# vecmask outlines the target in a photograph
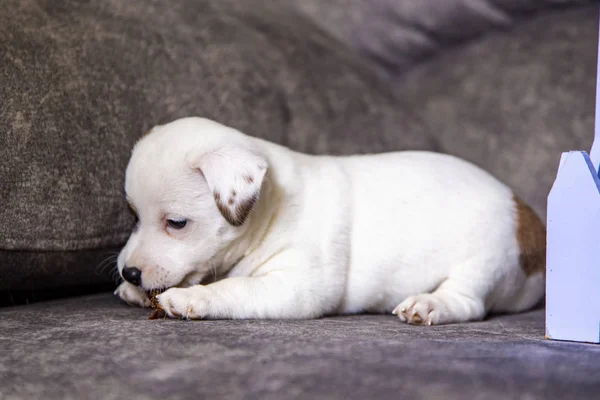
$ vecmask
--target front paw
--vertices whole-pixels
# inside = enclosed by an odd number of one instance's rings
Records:
[[[150,301],[145,293],[136,286],[133,285],[128,282],[122,282],[113,293],[118,296],[129,305],[143,307],[150,307]]]
[[[160,305],[169,317],[173,318],[196,319],[201,319],[208,316],[208,310],[210,302],[209,291],[206,287],[199,285],[186,288],[172,288],[157,297]]]
[[[397,306],[392,313],[398,316],[401,321],[416,325],[437,325],[440,321],[440,314],[446,312],[444,302],[435,294],[421,294],[419,295],[409,297]]]

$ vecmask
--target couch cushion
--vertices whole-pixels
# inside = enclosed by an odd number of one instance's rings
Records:
[[[396,76],[408,70],[416,64],[430,58],[440,52],[468,40],[478,38],[487,33],[510,28],[517,22],[538,12],[556,8],[564,8],[599,1],[597,0],[418,0],[287,0],[303,13],[309,16],[323,29],[341,40],[375,63],[383,72]]]
[[[0,78],[0,99],[0,205],[0,290],[75,283],[96,279],[95,268],[86,253],[120,245],[127,239],[133,220],[124,203],[122,188],[125,168],[133,143],[153,125],[190,115],[204,116],[299,150],[317,153],[346,153],[434,147],[419,121],[399,109],[373,72],[335,40],[320,32],[307,20],[281,5],[263,6],[262,0],[236,1],[183,0],[170,2],[141,0],[92,2],[41,0],[7,0],[0,2]],[[44,252],[42,262],[33,262],[38,252]],[[99,274],[98,280],[107,280],[109,275]]]
[[[47,399],[84,398],[120,399],[371,399],[487,399],[596,399],[600,388],[597,372],[600,367],[600,346],[577,343],[552,342],[544,339],[544,311],[537,311],[516,315],[493,317],[481,322],[429,327],[412,326],[400,323],[393,315],[370,315],[335,317],[304,321],[283,320],[213,321],[148,320],[148,310],[129,307],[109,294],[10,308],[0,309],[0,344],[5,346],[0,354],[0,398]]]
[[[396,87],[398,96],[410,100],[406,105],[421,117],[444,150],[472,161],[488,170],[511,186],[544,217],[547,197],[555,177],[561,152],[572,150],[589,150],[594,136],[595,83],[598,35],[598,6],[588,6],[583,8],[547,14],[530,20],[507,32],[487,37],[468,46],[448,53],[405,74]]]

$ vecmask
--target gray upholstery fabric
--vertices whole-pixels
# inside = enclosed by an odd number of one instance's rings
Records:
[[[302,12],[316,19],[322,30],[274,2],[265,8],[259,0],[104,1],[4,0],[0,4],[0,205],[0,289],[31,289],[110,280],[110,268],[97,267],[126,237],[131,223],[120,191],[130,146],[151,125],[193,113],[215,118],[251,133],[309,152],[349,153],[414,148],[446,150],[482,165],[509,183],[543,214],[547,192],[561,151],[589,147],[592,138],[597,8],[541,16],[502,35],[494,35],[443,56],[408,73],[394,86],[401,103],[394,102],[370,69],[322,31],[331,32],[392,72],[402,71],[446,46],[512,23],[518,14],[572,1],[462,0],[436,1],[431,14],[418,11],[432,1],[393,1],[299,0]],[[543,311],[492,318],[483,322],[435,327],[404,326],[393,316],[334,317],[308,321],[147,321],[148,311],[126,306],[109,294],[0,309],[0,399],[160,398],[183,399],[212,398],[279,399],[283,398],[530,399],[596,398],[600,392],[600,346],[545,341]]]
[[[141,399],[158,398],[181,399],[215,398],[232,399],[293,399],[297,398],[364,399],[592,399],[600,394],[600,346],[544,340],[544,311],[509,316],[492,317],[484,322],[434,327],[415,327],[402,324],[393,316],[381,315],[325,318],[307,321],[203,321],[147,320],[148,310],[130,308],[107,294],[0,310],[0,398],[53,399]]]
[[[63,252],[122,245],[128,235],[133,222],[122,195],[123,173],[134,141],[152,126],[191,114],[209,117],[256,135],[308,152],[354,153],[407,148],[430,148],[434,146],[416,120],[396,106],[388,89],[380,84],[374,72],[340,44],[314,28],[308,20],[282,6],[266,8],[261,0],[243,1],[180,0],[167,2],[146,0],[87,2],[72,0],[7,0],[0,2],[0,49],[2,53],[0,95],[0,205],[0,276],[0,289],[19,289],[24,276],[34,280],[38,288],[51,283],[54,276],[64,276],[63,284],[75,283],[72,268],[83,268],[92,276],[96,265],[73,264]],[[44,262],[45,268],[31,263],[27,252],[56,251],[54,262]]]
[[[597,0],[402,0],[287,0],[303,13],[310,16],[314,20],[325,30],[376,63],[385,74],[398,75],[408,70],[416,64],[434,56],[454,45],[476,38],[493,31],[509,29],[517,22],[538,12],[590,3],[597,3]]]
[[[397,84],[397,96],[409,99],[404,106],[412,109],[426,122],[429,132],[436,136],[444,150],[472,161],[488,170],[511,186],[544,217],[547,197],[555,177],[561,152],[572,150],[589,150],[594,134],[595,83],[598,33],[598,6],[588,6],[580,9],[547,14],[521,24],[509,32],[488,37],[444,55],[407,73]]]
[[[432,149],[453,153],[478,163],[508,183],[544,216],[547,192],[554,177],[560,151],[589,147],[592,137],[595,64],[597,36],[595,8],[583,5],[578,9],[539,13],[528,22],[514,23],[519,15],[559,5],[570,6],[588,1],[454,0],[442,3],[379,0],[368,4],[349,0],[278,2],[224,0],[130,1],[83,2],[74,0],[7,0],[0,3],[0,48],[4,57],[0,67],[0,205],[0,290],[22,290],[110,281],[110,269],[97,270],[107,251],[122,245],[133,222],[122,196],[123,173],[133,142],[152,125],[188,115],[203,115],[302,151],[341,154],[406,149]],[[407,72],[403,79],[381,84],[367,63],[326,33],[330,32],[373,58],[384,60],[388,56],[372,54],[339,32],[343,28],[374,41],[402,39],[381,48],[400,58],[382,62],[402,69],[443,48],[441,56]],[[504,33],[494,33],[461,49],[449,46],[499,26],[510,28]],[[393,100],[387,87],[394,85],[398,100]],[[321,29],[309,21],[314,17]]]
[[[0,282],[0,290],[4,289],[34,291],[41,289],[77,285],[90,285],[100,282],[114,282],[116,277],[115,267],[114,263],[120,247],[104,248],[57,252],[53,251],[8,251],[0,252],[1,277]]]

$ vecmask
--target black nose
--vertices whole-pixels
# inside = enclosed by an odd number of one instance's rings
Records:
[[[142,272],[136,267],[129,267],[125,266],[122,271],[122,275],[125,280],[132,284],[137,286],[141,284],[141,278]]]

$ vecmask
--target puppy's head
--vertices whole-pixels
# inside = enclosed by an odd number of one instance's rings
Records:
[[[267,168],[267,162],[252,145],[252,141],[241,133],[212,121],[198,118],[186,118],[155,128],[136,144],[126,171],[125,191],[131,207],[137,218],[137,224],[118,258],[118,268],[123,278],[145,290],[166,288],[174,286],[195,284],[220,263],[234,242],[244,234],[259,196]]]

